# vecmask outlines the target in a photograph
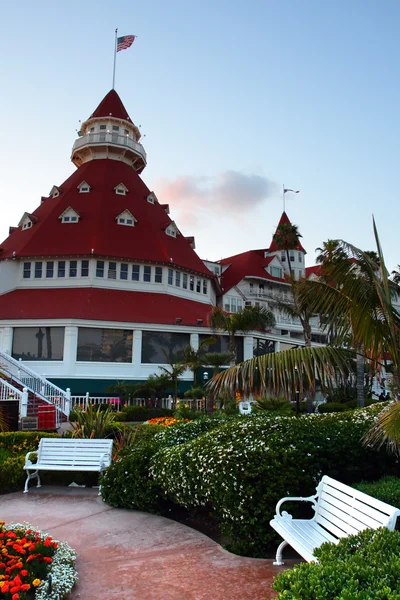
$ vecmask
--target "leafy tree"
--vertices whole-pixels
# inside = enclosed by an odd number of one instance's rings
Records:
[[[237,356],[235,341],[235,335],[239,332],[246,333],[252,330],[258,329],[262,331],[275,326],[275,319],[272,312],[263,307],[256,306],[246,307],[243,311],[236,313],[227,313],[218,307],[214,308],[211,314],[211,326],[214,332],[224,332],[228,334],[229,338],[229,350],[233,357],[230,364],[235,364]]]

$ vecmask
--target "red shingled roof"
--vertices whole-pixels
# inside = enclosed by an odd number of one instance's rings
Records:
[[[314,274],[314,275],[319,276],[321,275],[321,265],[314,265],[316,266],[306,267],[306,270],[305,268],[306,278],[307,278]]]
[[[275,257],[264,257],[265,250],[252,250],[238,255],[223,259],[219,261],[221,265],[229,265],[227,269],[222,273],[221,282],[221,287],[225,293],[240,282],[245,277],[258,277],[277,282],[284,282],[284,279],[274,277],[268,273],[265,269]]]
[[[283,212],[277,227],[277,231],[280,225],[285,224],[287,224],[292,225],[286,213],[287,212]],[[273,252],[278,250],[278,246],[273,238],[271,244],[269,248],[269,252]],[[293,249],[302,251],[302,252],[306,253],[305,249],[304,249],[299,240],[299,242],[295,249],[294,247]]]
[[[62,193],[56,198],[49,197],[34,211],[32,217],[36,222],[30,229],[14,231],[0,246],[0,259],[12,257],[14,252],[17,258],[34,257],[78,256],[90,256],[92,249],[94,256],[168,264],[210,277],[214,276],[205,266],[183,235],[178,234],[176,238],[166,234],[165,229],[172,221],[160,204],[146,202],[150,192],[137,173],[129,165],[110,159],[102,159],[86,162],[61,185]],[[134,227],[118,225],[115,219],[125,208],[129,210],[137,221]],[[61,223],[59,217],[67,207],[72,207],[80,216],[79,222],[72,224]],[[117,195],[113,189],[123,181],[129,192],[125,195]],[[77,187],[84,180],[90,185],[90,193],[80,193]]]
[[[122,102],[119,96],[113,88],[104,98],[89,118],[94,118],[107,117],[111,115],[116,118],[123,119],[132,122],[127,111]]]
[[[145,292],[137,292],[114,290],[98,288],[65,288],[31,289],[27,288],[15,290],[0,296],[0,316],[1,320],[10,319],[63,319],[67,318],[106,321],[116,321],[134,323],[176,324],[176,318],[182,318],[181,325],[197,325],[197,319],[203,319],[203,327],[207,326],[209,315],[212,309],[211,305],[189,300],[171,295]]]

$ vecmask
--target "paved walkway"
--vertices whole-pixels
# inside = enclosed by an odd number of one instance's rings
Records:
[[[71,596],[71,600],[267,600],[276,596],[270,589],[273,578],[282,568],[273,567],[272,561],[239,557],[226,551],[215,542],[196,530],[166,518],[136,511],[111,508],[102,502],[94,489],[44,487],[39,489],[33,488],[27,495],[21,492],[0,496],[0,519],[10,522],[29,522],[38,528],[48,532],[57,539],[67,541],[79,554],[77,565],[80,580]],[[287,561],[287,566],[291,567],[294,561]]]

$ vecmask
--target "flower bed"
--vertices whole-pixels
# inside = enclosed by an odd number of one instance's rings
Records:
[[[170,416],[172,417],[159,417],[153,418],[147,421],[148,424],[155,425],[159,425],[167,427],[181,423],[190,422],[190,419],[178,419],[174,417]]]
[[[46,533],[40,532],[28,524],[11,524],[7,526],[0,520],[0,598],[7,600],[63,600],[69,597],[70,592],[78,579],[74,564],[76,557],[76,553],[67,543],[54,540]],[[51,586],[49,586],[49,574],[51,578]]]

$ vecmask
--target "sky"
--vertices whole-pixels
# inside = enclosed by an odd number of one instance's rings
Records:
[[[297,194],[286,194],[286,211],[291,221],[299,227],[308,265],[315,263],[315,249],[328,239],[343,239],[365,250],[375,249],[371,218],[374,214],[389,270],[400,263],[398,239],[400,185],[396,184],[400,151],[400,50],[399,46],[400,6],[399,0],[239,0],[148,0],[144,2],[83,0],[22,0],[1,4],[0,13],[3,26],[0,40],[2,92],[0,98],[2,125],[0,196],[1,208],[0,239],[6,239],[9,225],[16,226],[25,211],[32,212],[55,184],[60,185],[75,169],[69,159],[80,121],[87,119],[112,86],[114,34],[138,36],[132,47],[117,54],[116,89],[135,124],[139,126],[149,162],[141,177],[162,203],[170,203],[170,215],[185,236],[195,235],[197,254],[212,261],[252,249],[268,247],[282,212],[282,185],[301,191]]]

